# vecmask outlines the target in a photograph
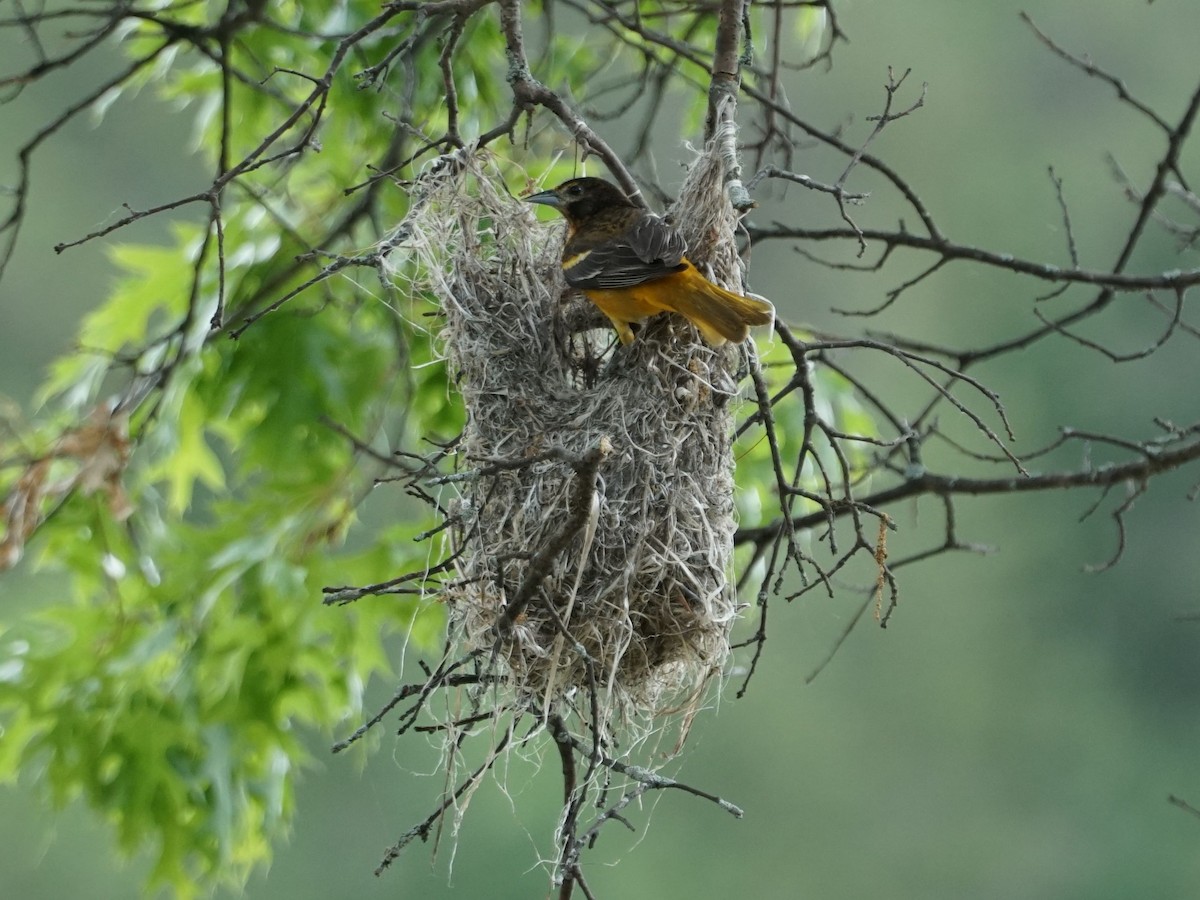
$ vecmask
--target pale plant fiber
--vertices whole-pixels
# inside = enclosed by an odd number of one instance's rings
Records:
[[[414,194],[412,212],[402,226],[403,276],[436,299],[445,317],[440,335],[452,384],[460,391],[469,419],[457,453],[459,468],[476,476],[454,481],[460,493],[450,506],[455,573],[440,591],[451,612],[451,657],[480,651],[478,667],[487,676],[472,705],[573,717],[603,745],[619,730],[626,749],[652,732],[661,715],[682,712],[685,726],[726,664],[737,602],[729,577],[735,528],[731,444],[739,372],[749,361],[740,345],[710,349],[684,319],[665,315],[645,326],[634,343],[613,352],[614,333],[583,298],[565,300],[560,265],[562,227],[538,223],[531,206],[511,196],[487,155],[464,155],[426,174]],[[720,158],[712,153],[698,158],[682,190],[674,221],[688,240],[690,258],[716,281],[740,288],[740,265],[733,233],[737,221],[724,195]],[[517,615],[510,612],[540,549],[561,544]],[[601,457],[591,493],[576,471],[589,450]]]

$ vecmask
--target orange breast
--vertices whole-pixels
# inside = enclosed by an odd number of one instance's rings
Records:
[[[669,293],[660,288],[648,289],[643,286],[612,290],[588,290],[583,293],[610,318],[628,322],[636,322],[663,311],[673,311],[673,307],[663,302]]]

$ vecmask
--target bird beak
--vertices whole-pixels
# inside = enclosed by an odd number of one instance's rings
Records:
[[[556,194],[554,190],[547,190],[524,198],[526,202],[548,205],[555,208],[560,208],[562,204],[561,198]]]

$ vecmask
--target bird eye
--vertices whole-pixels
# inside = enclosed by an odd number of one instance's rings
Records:
[[[583,192],[582,186],[578,184],[571,184],[566,190],[567,194],[571,196],[580,196]]]

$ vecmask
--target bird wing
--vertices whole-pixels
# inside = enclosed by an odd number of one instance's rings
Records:
[[[562,264],[568,284],[577,289],[616,289],[632,287],[686,269],[683,258],[687,246],[679,233],[658,217],[648,213],[640,216],[625,230],[591,246],[568,247]]]

